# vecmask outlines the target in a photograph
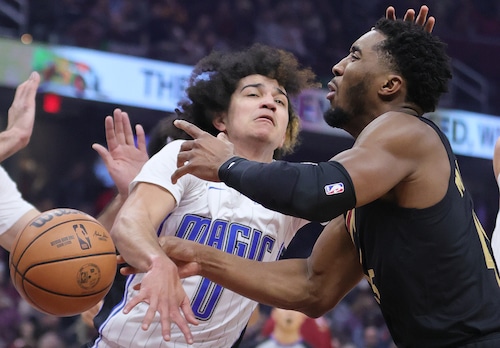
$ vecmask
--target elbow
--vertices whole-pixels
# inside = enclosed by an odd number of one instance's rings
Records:
[[[287,301],[280,304],[279,307],[287,309],[296,310],[301,312],[312,318],[317,318],[322,316],[332,309],[340,300],[341,298],[335,300],[335,295],[333,296],[324,293],[324,291],[316,291],[310,288],[309,291],[304,291],[304,292],[295,294],[295,296],[287,296]]]
[[[343,212],[337,212],[330,202],[326,203],[320,200],[316,197],[311,196],[309,197],[305,197],[298,202],[292,210],[300,213],[298,214],[294,214],[310,221],[323,222],[329,221],[341,214]]]
[[[332,298],[327,297],[323,296],[318,296],[313,295],[309,299],[308,303],[299,310],[311,318],[318,318],[324,315],[334,307],[339,301],[333,301],[336,303],[332,303]]]

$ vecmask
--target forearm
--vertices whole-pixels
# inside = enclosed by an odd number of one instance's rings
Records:
[[[127,211],[124,213],[120,212],[111,230],[111,235],[119,254],[124,258],[127,263],[141,272],[147,272],[152,266],[154,260],[163,259],[167,258],[160,246],[153,226],[145,220],[138,217],[136,218],[133,213]]]
[[[262,163],[250,161],[238,157],[234,157],[221,166],[219,170],[219,178],[227,184],[253,200],[268,208],[289,215],[297,216],[308,220],[321,222],[328,221],[355,207],[356,201],[353,184],[347,172],[339,162],[324,162],[316,164],[308,163],[294,163],[282,161],[277,161],[270,163]]]
[[[125,200],[122,195],[118,193],[113,199],[106,207],[97,219],[109,232],[113,225],[115,219],[117,215]]]
[[[1,162],[17,152],[28,145],[30,138],[31,132],[27,132],[17,128],[14,128],[0,132],[0,162]]]
[[[15,239],[20,232],[27,226],[29,222],[37,216],[40,212],[36,209],[31,209],[25,213],[22,217],[17,220],[15,224],[1,235],[0,236],[0,246],[6,250],[11,252],[12,245]]]
[[[299,310],[312,306],[316,299],[311,294],[306,259],[291,259],[274,262],[260,262],[243,258],[223,252],[211,247],[200,245],[197,261],[200,266],[200,274],[228,289],[261,303],[282,308]]]

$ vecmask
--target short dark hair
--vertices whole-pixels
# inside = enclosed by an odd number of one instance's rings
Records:
[[[255,44],[250,47],[242,50],[229,52],[215,51],[200,60],[195,66],[189,81],[187,91],[187,99],[180,102],[179,106],[181,110],[177,110],[179,117],[187,120],[213,135],[220,133],[211,123],[217,114],[228,110],[232,94],[236,89],[238,82],[243,78],[250,75],[258,74],[277,80],[290,96],[298,95],[303,89],[320,86],[315,81],[316,76],[311,69],[301,67],[296,57],[290,52],[260,44]],[[300,125],[298,116],[290,102],[289,107],[289,121],[285,143],[279,154],[281,155],[291,152],[296,144]]]
[[[451,72],[450,59],[446,52],[446,45],[437,37],[423,30],[421,26],[409,21],[393,20],[382,18],[375,24],[375,29],[387,37],[379,45],[377,49],[382,52],[392,66],[407,81],[407,94],[406,101],[414,103],[420,107],[424,113],[434,111],[442,94],[448,91],[448,83],[452,76]]]

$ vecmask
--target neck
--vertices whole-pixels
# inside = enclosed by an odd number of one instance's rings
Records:
[[[234,143],[234,151],[236,155],[244,158],[250,160],[259,162],[268,163],[272,161],[274,153],[274,149],[264,147],[264,146],[257,147],[255,146],[238,146]]]
[[[378,109],[373,109],[372,113],[361,115],[357,115],[354,123],[344,126],[344,130],[351,134],[356,139],[366,126],[378,117],[388,112],[398,112],[407,114],[418,117],[423,114],[419,108],[413,105],[405,105],[407,104],[395,106],[391,105]]]
[[[275,330],[272,335],[274,339],[278,342],[283,345],[289,345],[293,343],[297,342],[302,339],[300,332],[286,332],[279,330]]]

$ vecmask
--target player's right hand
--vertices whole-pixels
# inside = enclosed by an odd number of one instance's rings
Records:
[[[171,176],[172,182],[175,184],[179,178],[186,174],[192,174],[203,180],[218,182],[220,180],[218,176],[218,171],[221,165],[234,156],[234,145],[230,142],[225,134],[220,132],[217,138],[202,130],[193,124],[183,120],[175,120],[174,125],[189,134],[195,140],[188,140],[182,143],[177,159],[177,169]]]
[[[177,325],[183,334],[188,344],[193,344],[193,337],[188,325],[189,323],[197,326],[198,322],[191,308],[189,299],[186,294],[177,273],[177,268],[173,262],[166,257],[159,257],[154,259],[152,266],[145,274],[139,287],[135,288],[139,292],[129,300],[124,308],[124,313],[127,314],[140,302],[144,302],[148,304],[148,309],[142,323],[142,329],[147,331],[155,316],[158,311],[160,315],[160,321],[162,329],[162,335],[165,341],[170,341],[171,323],[173,322]]]

